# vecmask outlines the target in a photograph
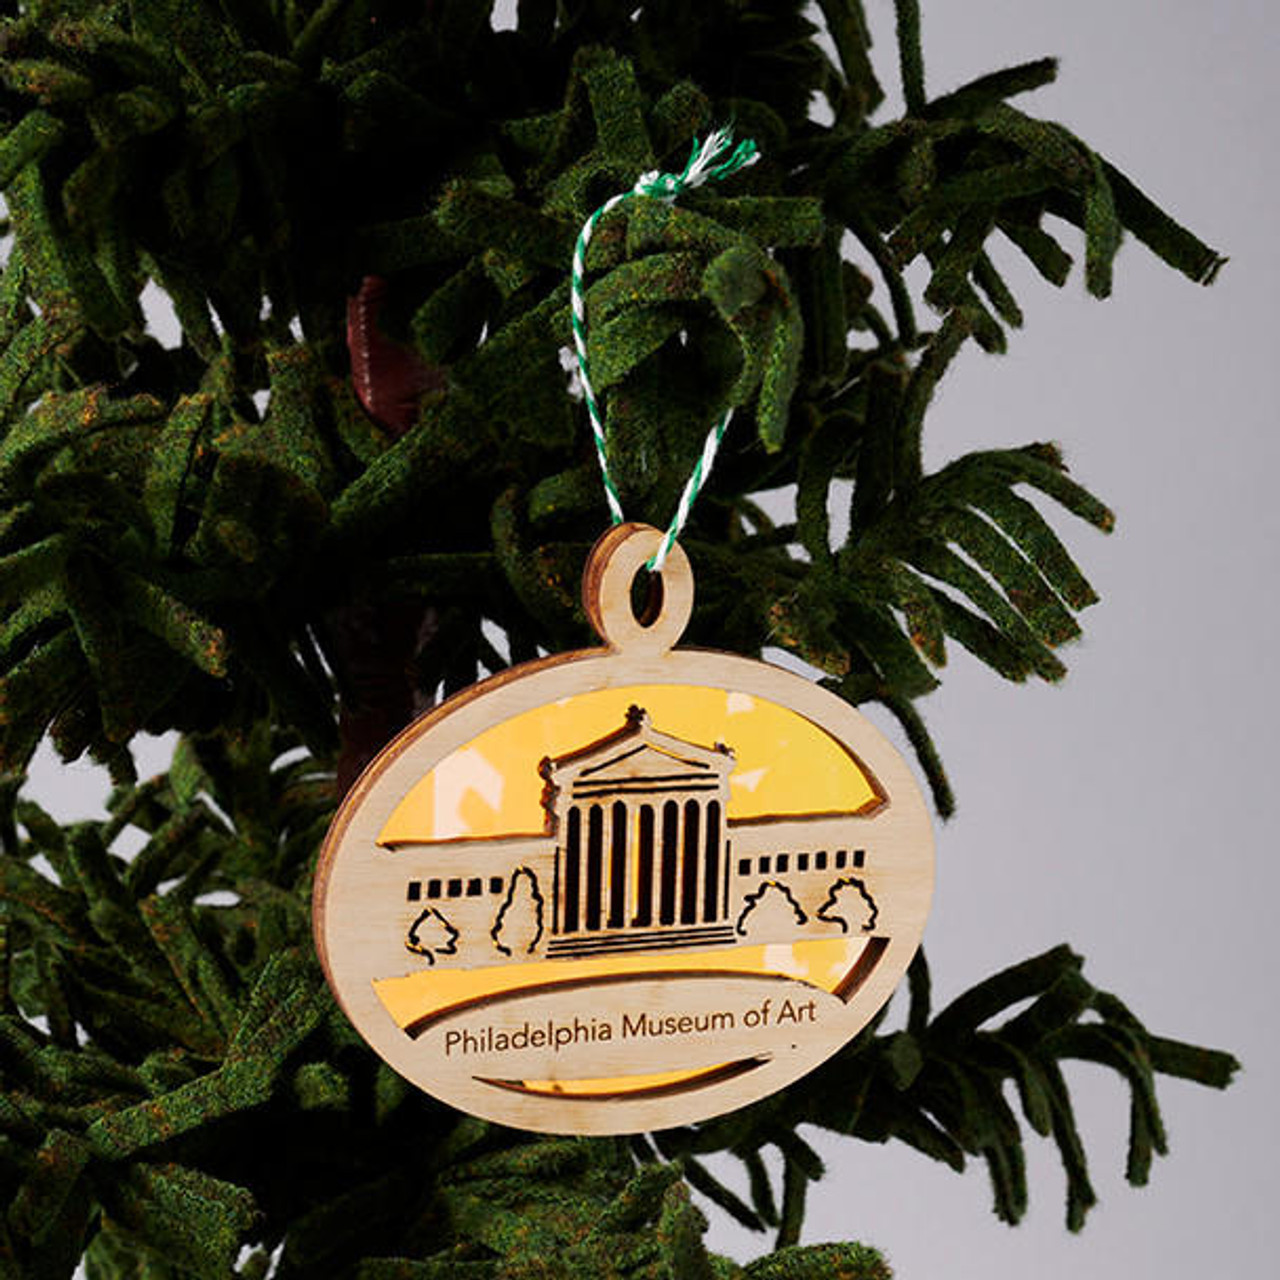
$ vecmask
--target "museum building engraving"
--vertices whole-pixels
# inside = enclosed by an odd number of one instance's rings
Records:
[[[642,708],[632,706],[619,730],[570,753],[541,761],[545,832],[494,838],[394,844],[398,865],[403,859],[406,947],[431,963],[457,964],[482,936],[492,940],[491,960],[567,959],[668,949],[719,947],[871,932],[881,923],[875,895],[874,820],[886,803],[871,776],[874,798],[859,809],[842,812],[728,819],[734,752],[722,742],[708,748],[659,731]]]

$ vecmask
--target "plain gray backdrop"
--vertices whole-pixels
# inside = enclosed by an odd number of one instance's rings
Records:
[[[939,880],[925,943],[942,1003],[1002,966],[1066,940],[1087,957],[1086,977],[1125,998],[1154,1031],[1233,1050],[1245,1067],[1225,1095],[1171,1080],[1160,1088],[1172,1147],[1143,1190],[1123,1182],[1128,1095],[1113,1075],[1085,1065],[1070,1071],[1100,1203],[1078,1237],[1064,1230],[1064,1181],[1050,1143],[1030,1141],[1031,1213],[1016,1230],[995,1220],[982,1166],[960,1177],[903,1147],[817,1140],[830,1172],[812,1193],[804,1240],[859,1238],[883,1248],[902,1280],[1125,1280],[1273,1276],[1278,1120],[1271,913],[1280,885],[1271,826],[1276,787],[1274,635],[1280,457],[1272,385],[1275,369],[1277,8],[1264,0],[964,0],[924,0],[925,65],[931,96],[997,68],[1051,53],[1063,59],[1058,83],[1018,104],[1075,130],[1232,261],[1207,290],[1166,269],[1134,240],[1120,252],[1113,299],[1089,300],[1078,275],[1058,292],[1004,256],[1028,321],[1003,358],[967,348],[930,411],[926,436],[933,466],[969,449],[1054,439],[1065,447],[1073,472],[1118,511],[1111,537],[1052,515],[1103,598],[1084,614],[1085,638],[1062,653],[1072,672],[1060,687],[1006,685],[955,649],[941,689],[921,704],[958,791],[959,815],[938,831]],[[880,67],[891,66],[892,4],[872,0]],[[717,1220],[713,1239],[741,1258],[759,1248],[756,1239]]]
[[[1277,1054],[1269,928],[1280,879],[1270,827],[1275,792],[1277,471],[1280,458],[1273,407],[1276,206],[1277,20],[1268,0],[925,0],[925,50],[929,92],[936,95],[985,72],[1050,53],[1062,56],[1060,81],[1019,104],[1075,130],[1231,260],[1212,289],[1197,288],[1130,241],[1120,255],[1112,300],[1087,299],[1078,274],[1059,292],[1003,257],[1029,319],[1003,358],[968,349],[946,380],[927,422],[932,466],[970,449],[1055,439],[1065,447],[1074,474],[1118,510],[1117,532],[1107,538],[1067,516],[1052,516],[1103,597],[1084,617],[1086,637],[1064,653],[1072,672],[1062,687],[1008,686],[955,649],[941,689],[922,704],[958,792],[959,815],[939,830],[939,882],[926,940],[939,1004],[1004,966],[1066,940],[1087,957],[1086,976],[1123,997],[1154,1031],[1233,1050],[1245,1068],[1226,1095],[1171,1081],[1160,1090],[1173,1149],[1141,1191],[1123,1183],[1128,1095],[1114,1076],[1085,1066],[1070,1071],[1100,1202],[1079,1237],[1064,1230],[1064,1182],[1051,1144],[1030,1140],[1031,1214],[1016,1230],[996,1222],[981,1165],[960,1177],[905,1148],[815,1139],[830,1169],[812,1194],[804,1240],[861,1238],[884,1249],[902,1280],[1113,1280],[1267,1276],[1276,1192]],[[63,768],[42,752],[34,789],[64,816],[100,806],[105,787],[91,768]],[[712,1244],[745,1259],[766,1245],[713,1212]],[[891,0],[870,0],[882,75],[893,79]],[[143,744],[143,771],[163,767],[164,745]]]

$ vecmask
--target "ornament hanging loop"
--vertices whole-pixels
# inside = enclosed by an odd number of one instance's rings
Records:
[[[583,579],[583,602],[589,618],[601,638],[611,648],[637,657],[660,657],[678,642],[691,616],[694,593],[693,574],[687,556],[678,543],[671,543],[661,568],[651,571],[660,581],[660,593],[655,599],[651,618],[637,619],[632,602],[632,587],[638,573],[645,571],[664,540],[664,534],[654,527],[633,521],[612,526],[596,543],[588,557]]]
[[[599,221],[618,205],[635,198],[653,198],[670,204],[685,190],[699,187],[711,180],[720,181],[758,161],[760,155],[753,140],[743,139],[734,149],[731,129],[719,129],[700,144],[695,141],[684,169],[679,174],[653,171],[641,175],[632,190],[614,195],[587,218],[577,238],[571,268],[571,323],[579,376],[592,430],[607,503],[615,526],[624,522],[621,500],[609,470],[604,419],[593,389],[586,336],[585,274],[587,249]],[[701,453],[683,489],[675,516],[647,562],[655,573],[663,569],[665,561],[685,523],[693,503],[706,480],[733,414],[730,406],[708,432]]]

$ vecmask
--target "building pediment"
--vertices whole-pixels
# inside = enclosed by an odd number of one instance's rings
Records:
[[[732,751],[721,745],[709,748],[655,730],[643,708],[632,707],[622,728],[606,737],[573,752],[544,762],[541,772],[555,791],[605,788],[616,783],[634,784],[650,779],[654,785],[692,783],[702,780],[717,786],[733,771],[734,759]]]
[[[675,782],[692,778],[718,779],[724,770],[715,766],[724,763],[723,757],[718,762],[699,759],[687,753],[676,754],[647,743],[637,743],[616,751],[598,762],[576,771],[575,786],[601,786],[617,781],[649,780]]]

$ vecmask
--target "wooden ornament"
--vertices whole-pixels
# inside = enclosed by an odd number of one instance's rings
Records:
[[[694,578],[678,544],[655,579],[661,587],[651,618],[634,616],[631,587],[663,536],[649,526],[621,523],[593,548],[584,577],[584,604],[606,647],[553,656],[509,669],[453,697],[406,728],[367,768],[336,814],[322,850],[314,892],[314,931],[329,983],[354,1026],[392,1067],[428,1092],[462,1110],[515,1127],[555,1133],[614,1134],[656,1129],[702,1120],[759,1099],[806,1073],[845,1044],[888,1000],[920,942],[934,883],[932,833],[924,800],[902,757],[861,714],[822,687],[773,665],[723,652],[674,648],[692,611]]]

